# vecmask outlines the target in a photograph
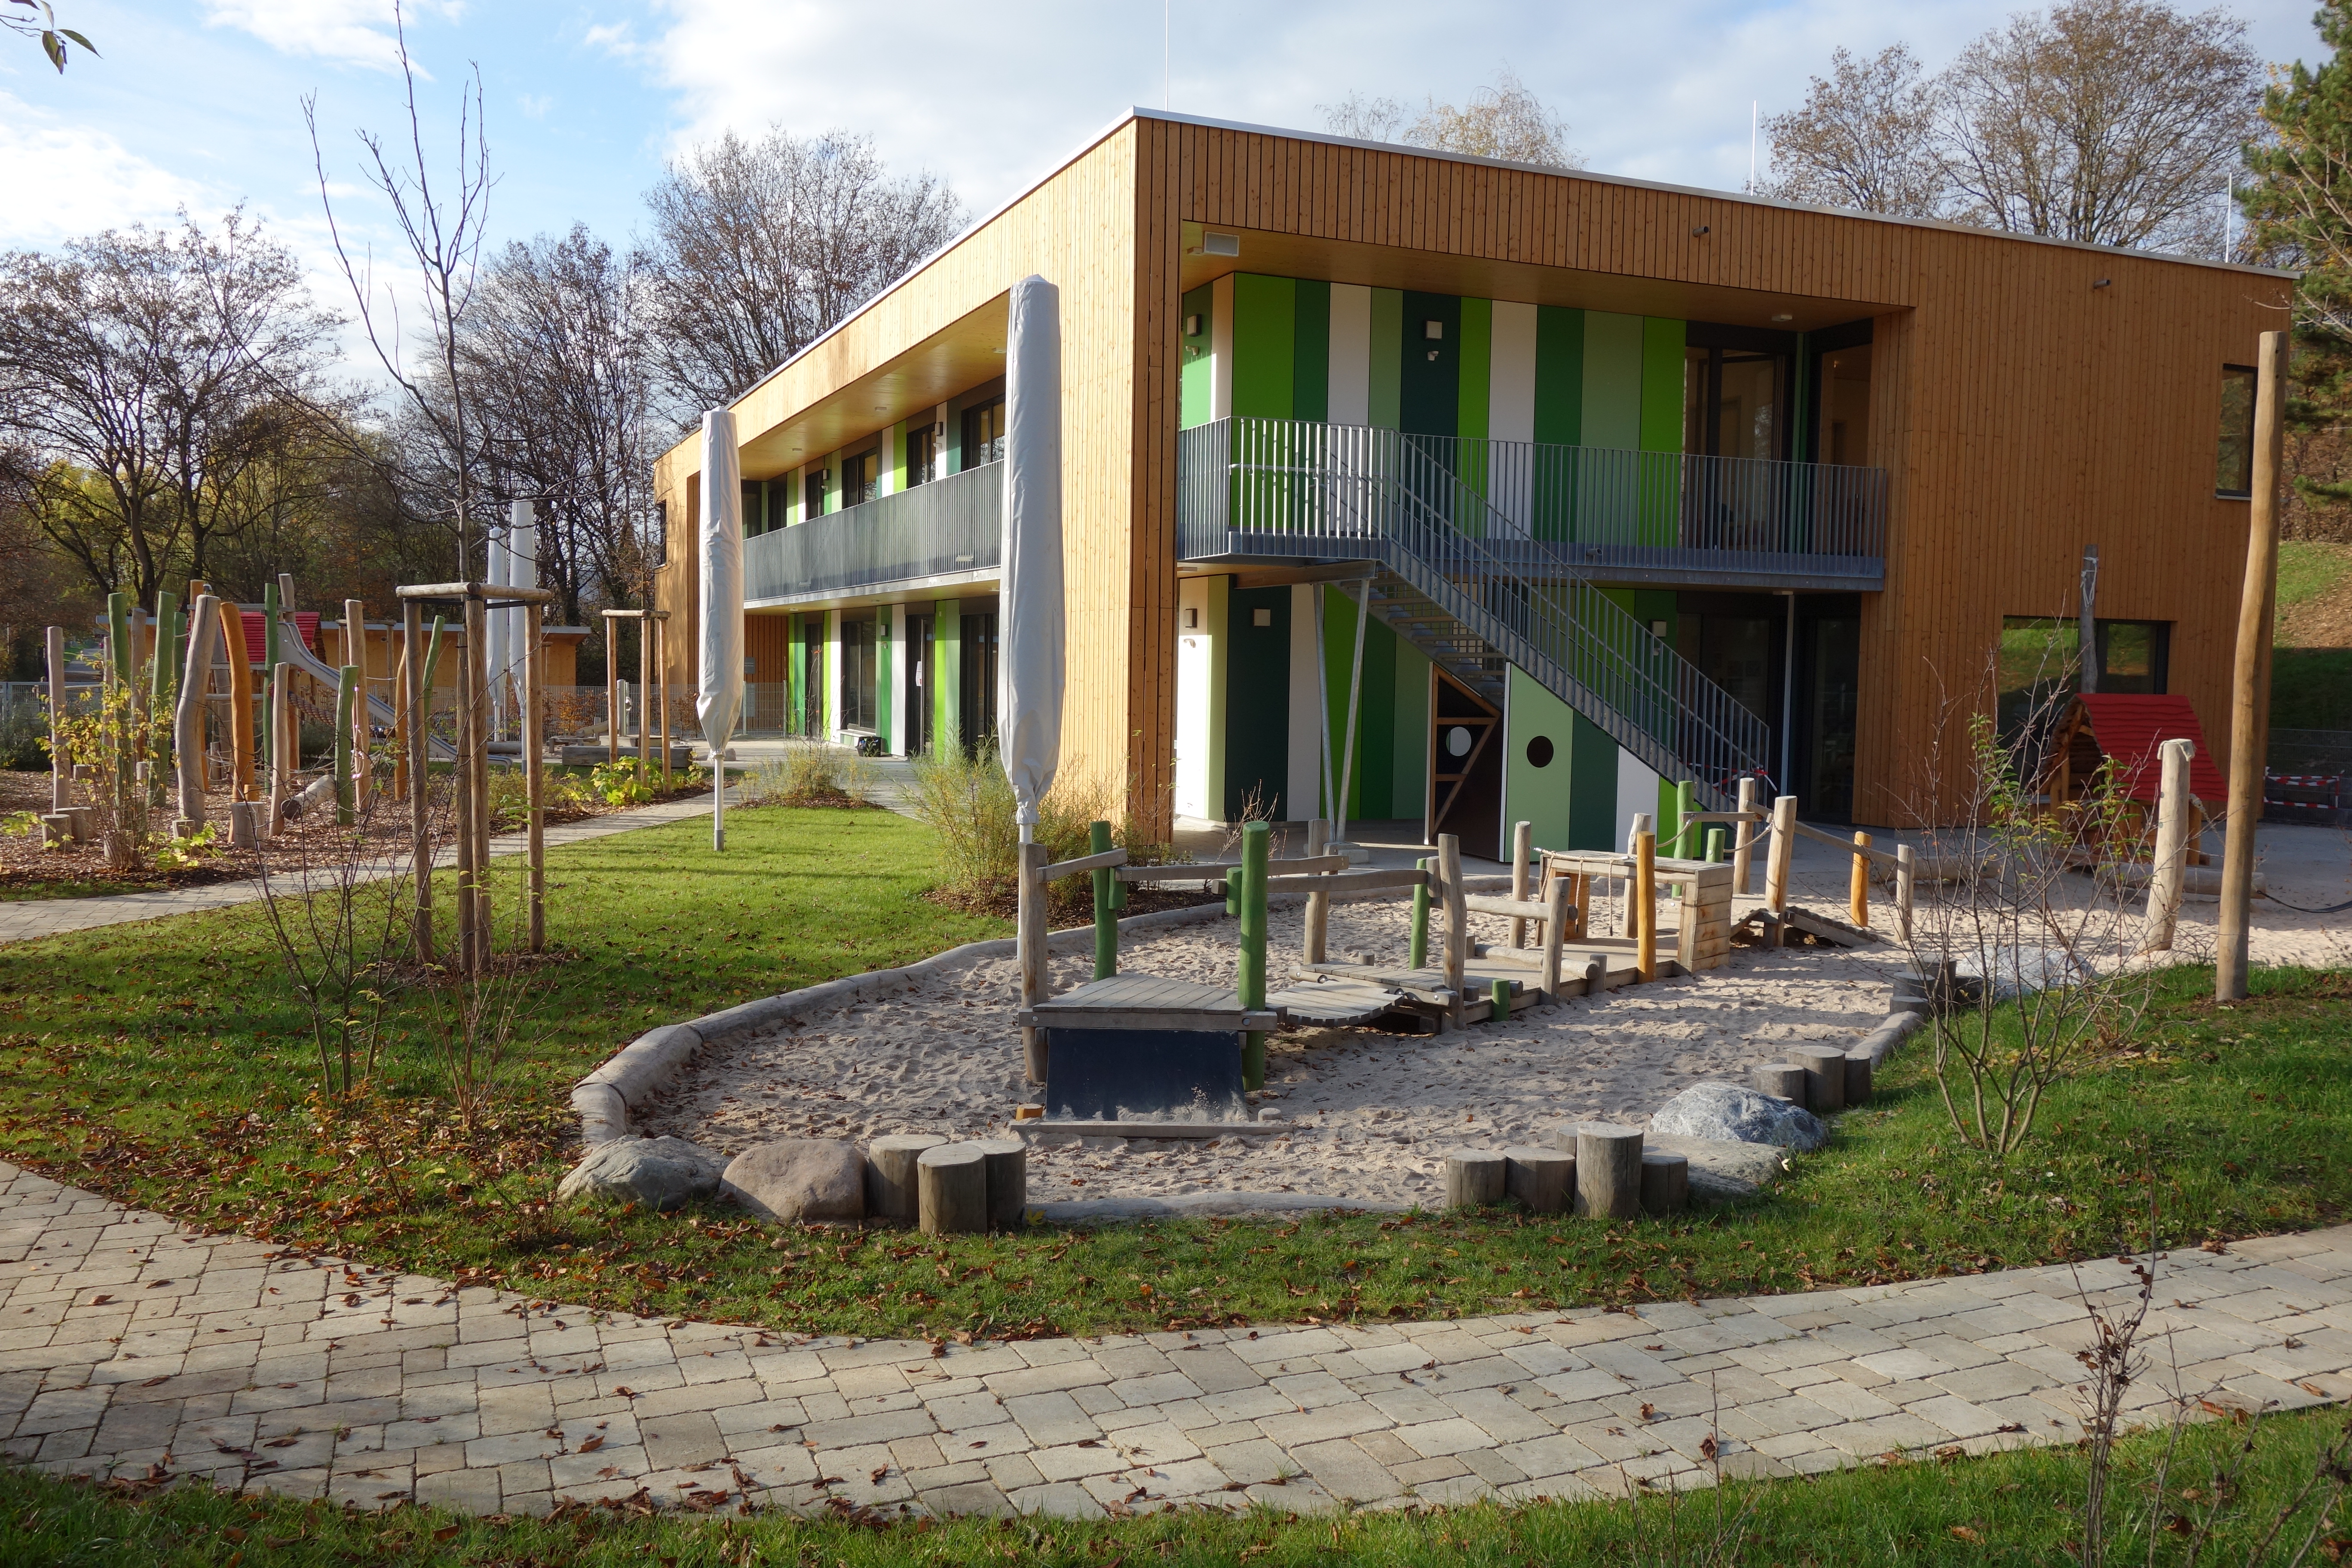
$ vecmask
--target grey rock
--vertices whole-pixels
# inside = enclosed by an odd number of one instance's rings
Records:
[[[1804,1109],[1745,1086],[1718,1081],[1702,1081],[1677,1094],[1657,1111],[1649,1124],[1653,1131],[1683,1138],[1741,1142],[1810,1151],[1826,1144],[1829,1134],[1821,1121]]]
[[[601,1143],[560,1184],[555,1196],[562,1202],[593,1194],[638,1202],[663,1213],[716,1194],[726,1163],[723,1157],[685,1140],[667,1136],[650,1139],[631,1135]]]
[[[856,1144],[839,1141],[806,1139],[774,1142],[751,1148],[726,1165],[720,1189],[738,1205],[764,1217],[786,1223],[858,1223],[865,1216],[865,1161]]]

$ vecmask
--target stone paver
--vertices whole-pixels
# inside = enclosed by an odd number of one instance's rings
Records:
[[[0,902],[0,944],[257,901],[263,895],[257,881],[237,880],[190,888],[75,899],[29,900]],[[711,805],[708,795],[638,807],[545,829],[545,843],[550,848],[709,814]],[[521,835],[496,835],[491,841],[493,857],[521,852]],[[436,857],[436,867],[455,866],[453,846]],[[404,874],[404,863],[380,872],[379,876]]]
[[[1706,1485],[1715,1473],[1787,1477],[1866,1462],[1889,1452],[1970,1452],[2075,1438],[2084,1309],[2075,1271],[2058,1267],[1816,1294],[1421,1323],[1163,1332],[964,1346],[824,1337],[606,1314],[298,1254],[235,1236],[206,1235],[0,1163],[0,1455],[63,1474],[209,1479],[376,1509],[415,1500],[486,1514],[635,1496],[686,1509],[868,1507],[898,1512],[1104,1515],[1174,1504],[1307,1511],[1473,1500],[1621,1496],[1634,1485]],[[2168,1394],[2225,1404],[2299,1405],[2352,1399],[2352,1226],[2168,1256],[2161,1261],[2140,1415],[2160,1419]],[[2082,1268],[2078,1283],[2105,1305],[2131,1300],[2129,1272],[2105,1260]],[[2186,1385],[2158,1390],[2179,1363]]]

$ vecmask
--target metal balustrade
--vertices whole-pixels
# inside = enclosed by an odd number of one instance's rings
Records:
[[[772,530],[745,541],[746,600],[754,604],[841,593],[994,569],[1000,564],[1003,479],[1001,461],[978,467],[793,526]]]
[[[1466,478],[1444,460],[1514,443],[1465,443],[1373,428],[1273,419],[1227,418],[1182,432],[1179,455],[1179,551],[1190,559],[1244,553],[1377,561],[1421,599],[1544,685],[1664,777],[1695,780],[1714,802],[1728,800],[1740,775],[1761,770],[1769,751],[1769,727],[1582,575],[1571,561],[1529,532],[1544,495],[1499,484],[1515,471],[1491,460]],[[1629,488],[1604,493],[1636,509],[1631,528],[1675,529],[1683,509],[1678,489],[1642,486],[1660,470],[1636,464],[1617,470]],[[1565,515],[1599,521],[1601,513],[1577,503]],[[1427,647],[1427,627],[1407,634]],[[1515,470],[1533,480],[1533,464]]]

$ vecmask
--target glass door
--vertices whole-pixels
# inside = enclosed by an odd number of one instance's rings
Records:
[[[908,755],[927,754],[933,749],[936,710],[934,689],[935,654],[935,616],[929,615],[910,615],[906,617],[905,637],[908,661],[908,721],[906,728]]]

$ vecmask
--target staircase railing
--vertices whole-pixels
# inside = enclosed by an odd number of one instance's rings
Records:
[[[1186,553],[1223,552],[1244,535],[1276,553],[1284,538],[1318,546],[1317,553],[1349,553],[1379,560],[1424,597],[1574,708],[1664,777],[1694,779],[1715,801],[1728,799],[1739,776],[1761,769],[1769,749],[1769,727],[1561,558],[1545,551],[1545,581],[1532,581],[1503,561],[1492,545],[1528,536],[1489,500],[1485,486],[1447,468],[1448,442],[1391,430],[1275,419],[1229,418],[1183,431],[1180,449],[1180,531]]]

